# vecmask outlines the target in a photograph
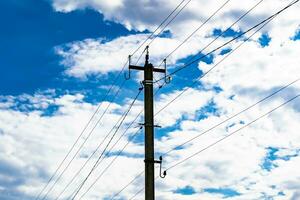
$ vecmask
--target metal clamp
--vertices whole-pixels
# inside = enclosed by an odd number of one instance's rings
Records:
[[[162,178],[165,178],[167,174],[167,172],[165,171],[162,172],[162,159],[163,161],[162,156],[161,157],[160,155],[159,160],[146,160],[145,158],[144,162],[147,163],[161,164],[160,165],[160,172],[159,176]]]

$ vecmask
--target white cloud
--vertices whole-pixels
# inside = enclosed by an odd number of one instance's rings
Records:
[[[42,111],[33,110],[22,112],[7,108],[1,110],[0,115],[1,122],[0,147],[1,170],[2,182],[6,182],[6,186],[12,184],[11,189],[32,196],[36,195],[43,187],[48,176],[52,174],[69,149],[83,127],[97,106],[82,101],[83,95],[66,95],[55,98],[51,101],[51,105],[56,105],[60,107],[52,116],[44,116]],[[113,103],[109,111],[106,116],[97,127],[86,145],[80,155],[86,155],[93,151],[121,115],[119,115],[121,107],[117,104]],[[58,193],[71,177],[86,160],[77,156],[69,171],[65,175],[52,195]],[[141,168],[135,165],[139,163],[137,158],[123,157],[121,156],[120,161],[126,160],[127,165],[137,169]],[[120,149],[127,141],[126,137],[137,130],[132,127],[116,147]],[[128,149],[128,153],[136,153],[141,151],[135,146],[130,145]],[[46,99],[50,101],[46,96],[39,95],[26,97],[36,100],[41,99]],[[96,122],[96,117],[82,137],[86,138],[89,132]],[[136,110],[128,115],[130,116],[124,123],[130,122],[136,115]],[[112,144],[113,144],[120,135],[125,130],[126,126],[122,126],[120,130]],[[107,186],[112,189],[103,188],[103,192],[112,192],[114,187]],[[116,168],[111,169],[122,174],[124,169]],[[99,114],[102,112],[109,102],[104,102]],[[124,180],[119,182],[119,186],[130,179],[124,176]],[[105,176],[103,181],[108,182],[110,176]],[[103,167],[108,164],[109,159],[103,162]],[[130,173],[126,173],[128,177],[134,174],[135,170]],[[6,173],[5,166],[12,172]],[[21,99],[16,98],[12,103],[15,103]],[[99,148],[103,149],[108,140]],[[89,165],[96,161],[96,156]],[[76,148],[83,142],[82,138]],[[100,191],[94,191],[93,196]],[[26,180],[25,177],[32,177]],[[43,100],[39,102],[43,105]],[[118,162],[114,165],[118,167]],[[122,110],[127,108],[123,106]],[[86,169],[83,173],[87,173]],[[83,178],[83,174],[79,177]]]
[[[268,116],[215,147],[191,159],[169,173],[170,181],[166,180],[165,184],[169,190],[186,185],[191,185],[200,192],[204,188],[232,188],[242,195],[231,199],[262,199],[263,193],[276,199],[290,199],[297,194],[298,189],[295,185],[299,180],[299,173],[295,172],[297,164],[293,163],[300,158],[297,156],[288,160],[277,160],[273,162],[279,166],[268,172],[260,167],[267,154],[267,148],[272,147],[285,149],[284,155],[291,155],[299,149],[300,138],[298,132],[299,109],[298,100]],[[214,125],[236,113],[281,87],[299,78],[297,66],[299,62],[299,41],[287,41],[280,45],[275,42],[264,48],[260,47],[254,40],[246,44],[223,63],[201,80],[206,85],[219,85],[224,91],[215,95],[214,100],[220,112],[220,117],[212,116],[200,121],[190,120],[181,120],[180,130],[173,131],[161,141],[157,145],[159,149],[164,152],[170,147],[183,142],[201,133]],[[166,160],[169,166],[216,141],[226,135],[226,127],[233,123],[238,124],[241,120],[247,123],[276,106],[299,93],[300,85],[299,80],[285,91],[279,94],[272,99],[248,111],[244,114],[226,123],[219,128],[204,136],[186,145],[184,149],[173,152]],[[219,55],[212,64],[200,63],[199,68],[205,72],[221,60],[223,56]],[[163,199],[175,199],[174,194],[165,192]],[[242,125],[240,124],[228,129],[232,132]],[[282,191],[286,196],[277,195]],[[179,180],[186,181],[178,185]],[[202,193],[196,196],[204,198]],[[228,98],[235,94],[233,100]],[[211,199],[222,199],[215,196]]]
[[[147,34],[137,34],[117,38],[110,41],[90,39],[78,42],[74,42],[57,48],[57,53],[63,57],[62,64],[67,67],[66,73],[71,76],[83,78],[91,74],[104,74],[120,70],[125,63],[129,54],[133,52],[141,42],[145,40],[148,36]],[[168,13],[178,2],[174,1],[166,3],[165,1],[133,1],[112,1],[115,3],[107,3],[107,1],[64,1],[54,0],[53,5],[57,10],[69,12],[69,11],[89,7],[93,8],[104,14],[107,19],[119,22],[130,27],[134,27],[142,31],[150,27],[154,27],[159,24],[161,19],[155,19],[154,14],[149,17],[150,11],[154,10],[159,13]],[[213,1],[199,5],[197,1],[192,1],[178,17],[168,28],[171,32],[171,38],[159,38],[150,46],[151,62],[158,63],[176,47],[192,32],[219,7],[222,3]],[[168,59],[169,65],[174,65],[177,60],[196,53],[213,39],[209,37],[215,28],[220,28],[224,30],[258,2],[246,1],[241,5],[237,0],[233,0],[207,24],[200,29],[192,38]],[[299,25],[297,17],[297,9],[300,6],[297,4],[281,14],[266,27],[260,33],[268,32],[272,40],[273,45],[280,45],[285,41],[292,37]],[[234,27],[235,30],[245,30],[287,5],[288,1],[278,0],[277,3],[265,0]],[[227,40],[220,39],[205,51],[210,50]],[[141,48],[134,60],[138,57],[143,48]],[[254,38],[255,40],[261,35],[257,34]],[[141,14],[137,14],[133,10],[141,12]],[[149,23],[149,19],[154,20]]]

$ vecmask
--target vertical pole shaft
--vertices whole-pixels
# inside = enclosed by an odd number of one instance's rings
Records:
[[[154,200],[155,198],[155,194],[154,171],[154,132],[153,109],[153,65],[148,63],[149,56],[147,52],[144,73],[144,108],[145,114],[144,112],[145,120],[145,200]]]

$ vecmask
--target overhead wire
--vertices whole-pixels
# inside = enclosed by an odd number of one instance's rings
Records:
[[[67,184],[64,188],[55,199],[56,200],[58,200],[61,196],[72,183],[85,167],[88,163],[98,151],[109,136],[113,131],[114,129],[117,125],[121,121],[123,116],[121,116],[114,126],[102,140],[97,147],[85,162],[75,174],[72,178]],[[124,135],[128,130],[127,128],[123,134]]]
[[[92,120],[98,112],[103,102],[104,102],[114,86],[114,85],[124,70],[126,65],[127,65],[128,61],[124,64],[124,65],[121,70],[118,74],[114,80],[112,85],[109,89],[105,96],[101,102],[101,103],[97,108],[88,122],[78,137],[75,142],[70,149],[64,158],[60,163],[53,174],[51,176],[44,187],[43,188],[36,197],[35,199],[38,200],[42,194],[46,189],[50,183],[54,178],[70,154],[73,150],[76,145],[91,122]],[[182,0],[180,4],[179,3],[173,11],[172,11],[150,35],[131,55],[133,55],[152,37],[155,33],[174,13],[185,1],[186,0]],[[47,194],[42,198],[45,199],[49,193],[48,191]],[[164,26],[163,31],[166,27],[168,26]],[[182,10],[181,8],[180,13]],[[51,188],[50,191],[52,190]]]
[[[173,147],[168,151],[162,154],[161,156],[164,156],[185,145],[211,131],[225,123],[236,117],[245,112],[267,100],[274,96],[280,92],[286,89],[294,84],[300,80],[298,77],[297,79],[281,87],[273,92],[267,96],[254,103],[238,112],[234,114],[222,121],[214,125],[206,130],[182,143]]]
[[[89,119],[87,123],[82,130],[79,135],[74,142],[71,147],[68,151],[66,155],[60,163],[54,172],[50,177],[46,184],[43,188],[35,198],[35,200],[38,200],[54,178],[57,174],[58,172],[61,168],[63,164],[67,159],[84,133],[87,129],[96,115],[98,114],[103,103],[108,97],[111,92],[115,86],[116,83],[122,73],[123,72],[126,65],[124,65],[122,69],[114,79],[112,84],[104,96],[101,100],[99,105],[98,105],[96,109],[92,115]],[[116,92],[113,98],[114,99],[118,94],[118,92]]]
[[[201,53],[206,49],[213,43],[222,36],[236,24],[240,21],[253,10],[260,4],[265,0],[261,0],[258,2],[252,7],[248,10],[242,15],[232,24],[223,32],[216,37],[208,44],[203,48],[195,55],[191,58],[188,60],[193,60],[195,57]],[[223,5],[216,10],[212,15],[197,28],[183,41],[172,51],[165,57],[164,58],[163,60],[165,60],[167,59],[174,53],[184,44],[194,35],[216,14],[229,2],[227,0]],[[160,65],[158,66],[161,66],[164,61],[162,61]]]
[[[143,188],[141,189],[135,193],[132,197],[129,197],[131,198],[127,200],[132,200],[145,189]]]
[[[138,98],[141,93],[141,92],[143,88],[141,88],[136,96],[130,105],[128,109],[122,117],[122,119],[120,123],[117,127],[114,133],[107,144],[99,157],[86,177],[77,190],[72,198],[72,200],[74,200],[86,182],[95,169],[106,150],[112,141],[118,131],[126,118],[128,115],[134,104]]]
[[[184,159],[172,165],[165,170],[165,171],[169,171],[174,168],[192,158],[207,150],[221,142],[237,133],[243,129],[249,126],[263,118],[277,110],[282,107],[293,101],[299,97],[300,95],[299,93],[298,95],[297,95],[281,104],[264,114],[255,119],[248,123],[236,130],[222,138],[213,143],[206,147],[200,150]]]
[[[135,118],[127,127],[123,133],[118,139],[111,147],[104,157],[103,158],[98,164],[100,164],[100,162],[104,160],[104,158],[108,157],[109,154],[116,145],[121,139],[137,120],[142,113],[143,111],[143,109],[142,109]],[[115,160],[115,158],[104,171],[104,172],[100,174],[90,186],[87,190],[80,198],[80,199],[85,195],[86,195],[89,190],[96,184],[103,175],[109,168],[113,163]],[[128,145],[129,144],[125,144],[120,154],[125,150]],[[158,93],[160,89],[159,87],[154,93],[154,95],[155,97]],[[134,140],[133,139],[136,135],[136,133],[129,137],[132,138],[130,141]]]
[[[181,1],[171,13],[167,16],[155,30],[151,33],[149,37],[145,40],[141,44],[131,55],[131,56],[135,54],[148,40],[152,38],[156,31],[159,30],[162,25],[176,12],[176,10],[186,1],[184,0],[182,1]],[[162,28],[159,34],[152,39],[152,41],[155,40],[158,35],[173,21],[184,8],[188,5],[191,0],[189,0],[187,4],[185,4],[183,8],[181,8],[179,12]],[[144,50],[139,57],[137,61],[137,63],[138,63],[140,59],[145,51],[146,50]],[[123,71],[125,67],[128,62],[126,62],[122,69],[122,71]]]
[[[259,27],[260,24],[261,25],[263,26],[261,27],[256,31],[249,37],[245,40],[236,48],[229,53],[231,54],[229,54],[225,57],[218,63],[217,62],[217,66],[219,64],[223,61],[236,50],[243,44],[247,41],[255,34],[265,26],[271,21],[278,15],[282,12],[298,2],[300,1],[298,0],[294,0],[296,1],[293,1],[287,6],[277,12],[266,19],[259,23],[259,25],[258,25],[253,26],[255,27]],[[123,189],[122,187],[122,191],[127,188],[130,184],[126,185]],[[255,29],[253,27],[252,26],[251,30]],[[139,192],[143,191],[143,189],[139,191]],[[175,101],[174,99],[172,102]],[[160,112],[163,110],[158,111]],[[255,8],[257,6],[256,4]],[[250,9],[253,10],[253,9],[254,8]],[[250,30],[247,31],[250,32]],[[216,65],[214,66],[215,68],[216,66]],[[135,195],[136,196],[138,193]],[[158,114],[157,112],[156,114]],[[131,199],[133,199],[132,197]],[[264,23],[266,24],[263,24]]]
[[[141,172],[137,175],[127,184],[120,190],[111,197],[110,200],[112,200],[116,197],[128,187],[132,184],[140,177],[144,174],[144,171]]]
[[[294,3],[298,2],[299,1],[295,1]],[[279,11],[278,15],[280,13]],[[289,7],[290,7],[290,6],[289,5]]]
[[[257,23],[262,26],[260,26],[256,25],[249,29],[247,30],[253,30],[253,27],[259,27],[257,30],[244,40],[238,46],[233,49],[227,54],[217,63],[207,71],[201,75],[201,76],[194,80],[192,82],[191,86],[189,87],[184,88],[183,90],[170,101],[158,111],[155,113],[155,117],[157,115],[165,109],[176,100],[186,92],[190,89],[190,87],[195,85],[197,82],[199,80],[203,78],[225,60],[237,50],[244,44],[249,40],[258,32],[263,28],[269,23],[278,15],[283,11],[291,6],[295,4],[295,2],[299,2],[299,0],[296,0],[291,3],[283,9],[281,9],[281,12],[277,12],[277,15],[270,15],[273,17],[269,18],[270,17],[266,18],[269,20],[263,20],[264,23]],[[244,33],[247,32],[249,32],[250,31],[245,31]],[[241,34],[245,35],[243,33]]]
[[[44,187],[43,188],[35,198],[35,200],[38,200],[42,194],[46,189],[50,183],[54,178],[68,157],[75,147],[79,140],[82,136],[85,131],[92,121],[95,116],[98,112],[99,111],[102,104],[106,99],[112,90],[115,85],[115,84],[124,70],[128,62],[128,60],[124,65],[121,70],[115,78],[111,86],[105,95],[105,96],[101,101],[101,102],[94,113],[93,114],[84,128],[81,132],[72,146],[66,155],[60,163],[53,174],[51,176]],[[156,31],[160,29],[160,28],[174,13],[186,0],[184,0],[180,2],[176,7],[161,23],[150,35],[145,41],[141,43],[141,45],[130,55],[133,55],[154,35]],[[46,198],[49,192],[47,192],[47,194],[42,198],[44,199]],[[164,30],[166,27],[165,25]],[[141,57],[143,54],[142,52]]]
[[[176,11],[186,0],[182,0],[175,8],[175,10],[174,8],[170,14],[169,12],[169,14],[159,25],[147,38],[147,39],[142,42],[139,46],[131,55],[134,55],[142,46],[154,36],[155,32],[159,30],[162,25],[166,22],[167,22],[167,21]],[[161,30],[163,30],[168,26],[163,26],[165,27]]]
[[[178,166],[192,158],[209,149],[221,142],[225,140],[244,129],[244,128],[248,127],[261,119],[272,113],[282,107],[288,104],[296,99],[300,97],[300,94],[299,94],[279,105],[262,115],[248,123],[234,131],[220,139],[213,143],[200,150],[195,153],[172,165],[168,167],[164,170],[164,173],[166,173],[172,169]],[[146,188],[144,187],[143,187],[135,193],[130,199],[131,200],[132,200],[140,193]],[[159,176],[155,177],[158,178],[158,177]]]
[[[114,158],[107,166],[99,175],[95,180],[88,188],[80,197],[78,200],[82,199],[90,190],[103,175],[113,164],[117,159],[124,151],[125,149],[134,139],[136,137],[143,127],[141,126],[128,140],[126,144],[125,144],[121,150],[119,150],[117,154]],[[109,152],[108,151],[107,156],[109,156]]]
[[[43,200],[45,200],[47,197],[57,184],[60,179],[70,166],[80,151],[86,143],[90,137],[93,132],[96,128],[106,113],[111,105],[112,105],[112,103],[118,95],[123,87],[125,83],[126,80],[124,80],[121,84],[121,85],[116,92],[112,99],[112,100],[108,105],[100,117],[94,125],[87,136],[88,137],[85,137],[83,141],[71,159],[68,163],[64,168],[63,170],[58,176],[50,188],[45,194],[42,199]]]
[[[119,138],[109,150],[106,154],[101,161],[99,161],[96,167],[97,167],[104,158],[107,157],[114,147],[121,139],[136,121],[142,113],[143,111],[143,109],[142,109],[132,122],[129,124],[123,133]],[[115,158],[112,163],[105,169],[103,173],[100,174],[88,189],[80,198],[81,199],[97,182],[108,169],[112,164],[115,160]],[[156,96],[161,88],[159,88],[155,91],[154,96]],[[121,154],[124,151],[127,146],[126,144],[121,151]],[[130,137],[133,138],[135,137],[135,133],[134,135]],[[74,176],[76,176],[80,173],[78,173]],[[72,196],[73,196],[75,192],[71,195]],[[131,138],[130,142],[132,140]],[[69,183],[68,186],[70,183],[69,181]]]
[[[172,18],[161,30],[158,34],[154,36],[154,37],[151,41],[147,46],[150,46],[161,33],[163,33],[163,32],[167,26],[169,26],[175,19],[186,7],[192,0],[188,0],[190,1],[187,1],[185,5],[184,4],[182,8],[181,6],[181,8]]]
[[[244,17],[248,14],[261,3],[262,3],[263,0],[261,0],[245,13],[236,21],[230,26],[232,27],[234,25]],[[217,12],[225,6],[227,2],[226,1],[224,6],[224,3],[215,13]],[[156,113],[155,112],[155,116],[160,113],[163,109],[166,109],[164,108],[162,109]],[[193,35],[191,35],[187,37],[189,38],[184,41],[186,41]],[[209,18],[210,20],[214,15],[214,14]],[[160,85],[162,86],[158,88],[161,88],[165,85]],[[123,191],[126,187],[122,189]],[[179,47],[174,51],[175,52]],[[198,30],[200,29],[198,26]],[[204,25],[203,23],[202,27]],[[183,45],[183,44],[184,43],[180,44]],[[208,22],[203,22],[206,23]],[[157,82],[159,81],[154,81]],[[196,32],[195,30],[194,32]]]
[[[167,77],[169,77],[175,74],[189,66],[197,62],[211,54],[217,51],[231,43],[236,40],[240,38],[249,32],[253,30],[267,22],[275,17],[287,9],[299,2],[299,0],[296,0],[291,3],[274,14],[270,16],[263,20],[259,23],[238,35],[234,37],[230,40],[224,43],[216,48],[201,56],[201,57],[194,60],[175,70],[167,75]],[[158,82],[165,79],[166,78],[161,78],[156,81]]]

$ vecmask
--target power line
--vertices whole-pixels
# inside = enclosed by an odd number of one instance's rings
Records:
[[[170,25],[174,20],[182,11],[192,0],[189,0],[175,15],[173,17],[161,30],[148,45],[149,46],[153,43],[158,36],[164,31],[166,27]],[[183,0],[182,4],[184,2]]]
[[[94,113],[74,143],[71,148],[68,152],[55,171],[48,181],[47,183],[37,196],[35,199],[39,199],[42,194],[46,189],[55,176],[58,172],[67,158],[73,150],[75,146],[76,145],[91,122],[92,120],[98,112],[102,104],[106,99],[113,87],[116,82],[119,78],[121,74],[124,70],[125,66],[127,65],[128,61],[124,64],[124,65],[119,73],[114,80],[112,85],[109,89],[105,96],[102,100],[100,105],[99,105]],[[178,4],[176,8],[169,14],[155,30],[132,54],[133,55],[152,37],[155,33],[171,16],[185,1],[186,0],[184,0],[179,4]],[[45,199],[50,191],[51,191],[53,187],[47,192],[43,199]],[[163,30],[167,27],[165,26],[162,30]],[[180,13],[182,10],[181,8]],[[172,21],[175,17],[171,20]],[[187,5],[186,3],[185,7]],[[177,13],[176,17],[178,15]],[[56,184],[55,182],[54,186]],[[168,24],[169,25],[170,21]]]
[[[110,152],[112,152],[113,149],[119,142],[124,136],[130,128],[135,122],[138,118],[142,112],[140,112],[132,122],[128,125],[126,129],[118,139],[111,147],[106,153],[104,157],[102,159],[97,165],[96,167],[107,157],[109,156]],[[90,190],[108,169],[112,164],[110,164],[96,179],[89,187],[87,191],[80,197],[80,199]],[[140,130],[134,133],[134,134],[129,137],[130,138],[129,140],[124,146],[122,150],[119,150],[119,154],[121,154],[132,140],[134,139],[139,132]],[[112,162],[113,163],[115,160],[112,161]],[[119,157],[119,156],[120,155],[116,156]]]
[[[166,28],[166,27],[170,25],[174,20],[182,11],[191,1],[192,0],[190,0],[179,10],[165,26],[161,29],[159,33],[155,35],[155,32],[159,30],[162,25],[166,22],[186,0],[184,0],[180,2],[176,7],[161,23],[147,38],[147,39],[142,42],[141,44],[131,56],[133,56],[147,41],[151,39],[151,41],[146,45],[149,46],[155,41],[155,40]],[[136,62],[137,63],[138,63],[142,56],[145,51],[143,51],[138,58]]]
[[[104,116],[108,110],[112,103],[118,95],[121,90],[123,87],[126,81],[125,79],[121,84],[121,85],[118,89],[113,97],[111,102],[108,105],[100,117],[97,121],[96,123],[91,130],[88,135],[84,140],[83,142],[79,147],[71,159],[60,174],[59,175],[50,188],[45,194],[42,199],[43,200],[45,200],[49,194],[54,188],[55,186],[58,182],[69,167],[78,154],[90,137],[92,133],[95,129]]]
[[[90,190],[103,175],[112,165],[121,154],[122,154],[125,149],[130,143],[138,134],[143,127],[141,126],[132,136],[123,147],[117,154],[107,167],[106,167],[90,186],[88,188],[80,197],[79,200],[83,198]],[[106,157],[109,156],[109,152],[107,152]]]
[[[297,1],[293,3],[299,2]],[[279,14],[279,13],[278,12],[278,14]]]
[[[36,197],[35,200],[38,200],[42,194],[46,189],[50,183],[56,175],[63,164],[66,160],[67,158],[73,150],[76,145],[91,122],[92,120],[98,112],[102,104],[106,99],[112,90],[112,89],[127,65],[128,61],[124,64],[124,65],[121,70],[115,78],[111,86],[105,96],[101,101],[101,102],[92,116],[87,123],[70,149],[64,158],[60,163],[53,174],[52,175],[49,179],[46,184],[40,192]],[[161,23],[152,33],[131,55],[133,55],[150,39],[155,33],[173,14],[185,1],[185,0],[182,1],[182,2],[178,4],[174,10],[164,19]]]
[[[185,162],[190,159],[203,152],[207,150],[221,142],[228,138],[237,133],[243,129],[251,125],[259,120],[272,113],[278,109],[286,105],[294,100],[299,97],[300,97],[300,94],[299,94],[294,97],[276,107],[264,114],[257,118],[245,125],[233,132],[215,142],[197,152],[180,161],[169,167],[165,170],[165,172],[169,171],[174,168]],[[142,192],[145,188],[143,187],[134,194],[130,199],[131,200],[133,200],[138,194]],[[157,177],[158,179],[158,176]]]
[[[185,145],[198,138],[225,123],[236,117],[241,114],[245,112],[259,104],[263,102],[277,94],[282,91],[286,89],[300,80],[300,79],[297,79],[284,86],[273,92],[267,96],[261,99],[253,104],[242,110],[237,113],[236,113],[224,120],[220,122],[199,134],[184,142],[172,148],[168,151],[162,154],[162,156],[164,156],[170,153],[178,148],[182,147]]]
[[[82,136],[94,118],[99,111],[103,103],[107,98],[115,85],[120,76],[124,70],[126,64],[125,64],[122,69],[114,79],[112,84],[111,86],[102,99],[97,107],[95,111],[90,118],[87,123],[82,130],[69,150],[66,155],[60,163],[54,172],[49,179],[46,184],[40,192],[35,198],[35,200],[38,200],[42,194],[46,189],[50,183],[56,175],[62,166],[63,164],[69,156],[71,152],[72,152],[79,140]],[[118,92],[114,95],[113,99],[116,97]]]
[[[167,77],[169,77],[178,72],[195,63],[196,62],[200,61],[203,58],[213,53],[236,40],[240,38],[249,32],[262,25],[263,25],[264,28],[265,25],[262,24],[269,23],[274,18],[281,13],[292,6],[299,2],[299,0],[294,0],[296,1],[293,1],[288,5],[274,14],[263,20],[259,23],[252,27],[230,40],[226,42],[220,46],[207,53],[199,58],[196,59],[189,63],[188,63],[174,71],[168,74]],[[157,80],[157,82],[165,79],[166,78],[161,78]]]
[[[142,114],[143,110],[144,109],[142,109],[132,122],[130,124],[119,138],[110,149],[106,154],[104,157],[98,164],[99,165],[104,158],[107,157],[114,147],[121,139],[131,127],[136,121],[141,114]],[[97,178],[92,184],[88,190],[90,190],[96,183],[101,178],[104,173],[103,173],[101,174],[97,177]],[[159,88],[155,91],[154,96],[156,96],[161,88]],[[127,146],[126,144],[123,150],[122,148],[122,151],[124,151]],[[108,168],[104,170],[107,171],[110,166],[108,167],[106,167]],[[130,137],[134,137],[135,133],[133,136]],[[81,195],[80,200],[82,197]],[[87,190],[86,194],[88,192]],[[70,195],[73,196],[73,195],[74,194]]]
[[[163,25],[176,10],[186,1],[184,0],[179,4],[178,4],[176,8],[169,14],[165,20],[163,20],[163,21],[147,39],[131,54],[133,55],[150,39],[159,28]],[[159,33],[158,35],[161,34],[164,29],[172,22],[185,7],[189,4],[191,0],[189,0],[188,3],[186,3],[174,17],[167,23]],[[156,35],[149,44],[149,45],[155,40],[157,36]],[[143,51],[139,58],[137,62],[138,62],[145,51]],[[124,68],[125,67],[123,67],[122,72]],[[127,63],[124,65],[125,66]],[[227,0],[229,1],[231,0]]]
[[[217,63],[206,72],[201,75],[200,77],[193,81],[192,82],[191,86],[185,88],[176,96],[164,106],[157,112],[156,112],[155,116],[157,115],[165,109],[176,100],[181,96],[188,90],[190,89],[190,87],[196,84],[198,79],[199,80],[202,79],[204,77],[220,64],[237,50],[250,39],[259,31],[274,19],[278,14],[276,15],[271,15],[274,16],[267,21],[263,20],[264,22],[264,24],[260,23],[258,23],[262,26],[260,27],[253,33],[241,43],[235,48],[227,54]],[[256,24],[254,27],[258,27]],[[293,4],[295,3],[291,4],[289,5],[295,5]],[[295,1],[298,2],[299,0]],[[252,28],[251,28],[252,30],[254,29]],[[281,13],[283,10],[282,8],[282,10]],[[286,6],[285,8],[287,8]],[[183,69],[182,67],[181,69]]]
[[[143,175],[144,171],[141,172],[136,176],[127,184],[120,190],[115,194],[114,194],[110,200],[112,200],[122,192],[128,187],[132,184],[133,184],[133,182]]]
[[[212,40],[212,41],[197,53],[197,55],[196,55],[189,59],[189,60],[193,60],[193,59],[207,48],[219,38],[222,36],[236,24],[241,20],[247,15],[260,4],[265,0],[260,0],[259,2],[255,4],[255,5],[242,15],[232,24],[223,32]],[[165,60],[168,58],[175,52],[185,43],[197,32],[216,14],[229,2],[227,1],[217,10],[204,22],[188,36],[183,42],[179,45],[171,52],[163,59]],[[162,65],[163,62],[162,61],[160,65]]]
[[[106,146],[92,168],[89,173],[79,187],[72,198],[72,200],[76,199],[75,198],[78,194],[92,173],[95,169],[98,164],[98,163],[102,157],[104,153],[112,141],[118,131],[126,118],[129,113],[135,102],[138,98],[142,90],[142,88],[141,88],[136,96],[130,105],[128,109],[122,117],[123,117],[120,123],[116,129],[114,133],[110,139]]]
[[[59,198],[71,184],[80,173],[85,167],[90,160],[98,150],[99,150],[103,143],[113,130],[113,127],[110,131],[94,151],[88,159],[84,164],[77,172],[68,183],[63,190],[55,200],[58,200]],[[133,124],[138,118],[141,115],[142,111],[136,116],[136,117],[125,130],[114,144],[109,150],[103,159],[99,162],[97,166],[98,166],[109,153],[110,152],[111,152],[114,147],[121,139],[127,132]],[[116,124],[117,124],[121,121],[122,117],[121,117]]]
[[[105,156],[100,162],[103,161],[104,158],[107,157],[116,144],[117,144],[127,131],[136,121],[142,112],[144,110],[141,110],[134,120],[131,123],[124,132],[115,143],[106,154]],[[116,160],[114,159],[107,167],[97,178],[88,189],[80,198],[81,199],[96,183],[108,169],[113,163]],[[116,196],[129,186],[132,183],[130,183],[126,186],[120,191],[115,195],[114,194],[114,198]],[[161,88],[160,86],[156,91],[155,90],[154,96],[156,96]],[[120,154],[124,151],[127,146],[126,144],[121,151]],[[135,134],[132,136],[130,137],[135,137]],[[135,179],[130,182],[132,182],[137,178],[137,176]],[[144,171],[140,173],[141,175]],[[73,194],[70,196],[73,196],[74,192]],[[99,164],[101,163],[97,163]]]
[[[147,37],[147,39],[143,41],[140,45],[131,55],[134,55],[144,44],[154,36],[155,32],[159,30],[162,25],[173,15],[176,11],[186,0],[182,0],[170,14],[165,18],[155,30],[151,33],[149,37]],[[166,26],[161,30],[163,30],[168,26]]]
[[[206,24],[220,11],[232,0],[228,0],[222,4],[215,12],[211,15],[202,23],[183,41],[171,52],[163,59],[166,60],[168,58],[175,52],[184,44],[196,33]],[[160,62],[162,63],[158,66],[161,66],[163,62]]]
[[[169,14],[165,20],[163,20],[163,21],[149,37],[131,54],[133,55],[150,39],[154,34],[171,16],[185,1],[186,0],[184,0],[179,4],[178,4],[176,8]],[[172,22],[185,7],[189,4],[191,0],[189,0],[179,11],[168,23],[164,26],[157,36],[156,35],[149,44],[150,45],[156,38],[159,34],[161,34],[164,29]],[[143,51],[137,62],[138,62],[142,55],[143,55],[144,51]],[[126,63],[122,69],[121,72],[123,71],[125,66],[127,63],[126,61]],[[119,77],[120,73],[119,75],[116,77]],[[229,1],[231,0],[227,0]],[[51,189],[50,190],[51,192]]]
[[[262,28],[266,25],[272,20],[279,14],[284,10],[298,2],[299,0],[296,1],[291,3],[290,2],[289,6],[286,7],[280,11],[278,11],[276,15],[271,15],[274,17],[269,18],[269,21],[265,20],[264,19],[265,24],[261,27],[254,33],[243,42],[242,44],[249,40],[250,38]],[[212,68],[214,68],[215,67],[227,58],[228,56],[229,55],[239,48],[241,45],[241,43],[238,47],[231,51],[232,52],[225,57],[218,63]],[[252,10],[260,3],[262,2],[260,2],[253,7],[241,17],[240,18],[240,19],[250,12]],[[122,191],[130,185],[129,183],[128,185],[126,185],[123,189],[122,187]],[[177,97],[171,102],[176,101],[174,100],[178,98],[179,97]],[[160,112],[164,109],[163,107],[163,109],[158,112]],[[258,27],[257,25],[254,27]],[[140,190],[140,192],[142,191],[144,190]],[[212,70],[211,68],[210,72]],[[163,86],[164,85],[160,86],[163,87]],[[157,112],[156,115],[158,114]],[[235,23],[237,23],[236,21]],[[260,24],[262,24],[261,22]],[[252,29],[254,29],[253,27]]]
[[[36,199],[38,199],[40,196],[44,191],[56,174],[57,172],[60,168],[63,163],[69,155],[81,137],[83,133],[90,123],[97,112],[100,108],[101,104],[97,109],[84,129],[74,144],[71,149],[63,160],[62,162],[57,169],[54,174],[50,179],[45,187],[40,193]],[[155,33],[171,16],[185,1],[185,0],[182,1],[182,2],[178,4],[176,8],[164,19],[161,23],[152,33],[131,55],[133,55],[149,40]],[[122,69],[115,79],[114,82],[115,83],[120,76],[120,75],[124,70],[124,69],[128,62],[126,62],[122,68]],[[109,90],[106,95],[107,97],[108,95],[112,89],[112,87],[111,86]],[[138,62],[142,55],[143,55],[144,51],[143,51],[139,58],[137,62]],[[163,30],[168,26],[164,26]],[[49,191],[48,192],[44,198],[43,199],[48,195]],[[180,13],[182,10],[181,8]],[[173,17],[172,21],[174,19]],[[50,191],[52,190],[51,188]],[[104,99],[106,99],[105,97]]]
[[[144,187],[138,191],[129,199],[127,200],[133,200],[138,194],[142,192],[145,188]]]
[[[173,165],[172,165],[165,170],[168,171],[172,169],[185,162],[191,158],[203,152],[219,143],[235,134],[245,128],[251,125],[261,119],[272,113],[276,110],[286,105],[292,101],[296,99],[300,96],[300,93],[292,98],[269,111],[268,112],[253,120],[247,124],[243,126],[222,138],[213,143],[188,157],[178,162]]]

